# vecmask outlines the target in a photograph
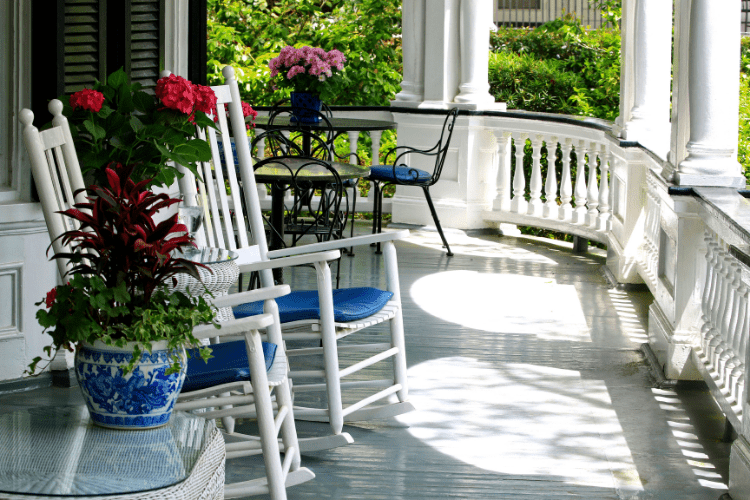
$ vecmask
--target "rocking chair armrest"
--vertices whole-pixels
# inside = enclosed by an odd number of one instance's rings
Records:
[[[392,241],[403,239],[409,235],[409,230],[398,230],[400,231],[386,232],[370,235],[354,236],[356,237],[309,244],[272,251],[268,252],[268,256],[275,262],[278,258],[304,254],[310,252],[321,252],[336,249],[349,248],[355,246],[363,246],[381,242]]]
[[[241,335],[251,330],[256,330],[263,329],[273,324],[274,320],[271,314],[266,313],[228,321],[220,323],[221,327],[219,330],[213,325],[199,325],[193,329],[193,334],[198,339],[229,335]]]
[[[289,285],[276,285],[272,287],[268,287],[237,293],[230,294],[218,297],[211,300],[212,304],[217,307],[230,307],[250,302],[253,302],[270,299],[274,299],[288,294],[292,291]]]
[[[288,257],[282,258],[271,258],[275,251],[268,254],[271,260],[245,264],[239,266],[241,273],[245,273],[262,270],[289,267],[319,262],[337,260],[340,256],[340,251],[333,249],[319,249],[329,251],[320,251],[313,254],[311,249],[306,252],[295,252]],[[303,247],[293,247],[296,248],[305,248],[313,245],[306,245]]]

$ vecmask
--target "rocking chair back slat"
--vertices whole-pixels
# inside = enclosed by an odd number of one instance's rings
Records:
[[[62,114],[63,104],[56,99],[51,101],[48,108],[53,115],[53,127],[41,132],[33,125],[34,115],[28,108],[21,111],[20,118],[23,125],[23,136],[30,158],[33,175],[42,206],[54,253],[70,252],[69,246],[64,245],[58,237],[65,232],[80,227],[77,222],[58,213],[72,207],[74,203],[85,201],[84,184],[67,120]],[[57,259],[59,275],[64,276],[72,266],[66,259]]]

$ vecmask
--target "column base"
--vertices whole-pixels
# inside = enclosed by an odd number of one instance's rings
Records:
[[[673,176],[673,184],[680,186],[694,186],[717,187],[730,187],[740,189],[745,189],[747,182],[745,177],[715,176],[706,176],[690,174],[683,174],[676,171]]]
[[[691,337],[676,332],[655,301],[649,308],[648,325],[648,337],[649,345],[656,356],[665,378],[671,380],[702,380],[701,374],[693,364],[691,353],[693,345]]]
[[[693,143],[687,143],[688,156],[677,166],[673,180],[675,184],[685,186],[700,186],[745,188],[746,178],[741,174],[742,170],[740,164],[732,155],[733,151],[707,148]]]
[[[731,449],[729,467],[729,495],[734,499],[750,499],[750,445],[744,436],[740,434],[732,445]]]

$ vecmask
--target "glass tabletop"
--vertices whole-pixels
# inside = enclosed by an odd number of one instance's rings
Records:
[[[353,118],[341,118],[333,117],[329,119],[332,129],[337,132],[348,131],[365,131],[394,130],[397,126],[396,122],[383,120],[377,120]],[[306,124],[290,123],[289,116],[277,116],[272,127],[268,126],[269,116],[259,116],[254,119],[256,127],[261,129],[272,128],[276,129],[303,128],[314,129],[326,126],[326,123],[318,124]],[[245,121],[252,121],[250,117]]]
[[[262,159],[263,164],[254,171],[257,182],[270,182],[276,180],[292,179],[295,174],[301,177],[310,178],[314,180],[326,180],[333,177],[328,169],[319,164],[304,158],[284,157],[276,160],[272,157]],[[369,176],[370,171],[369,167],[340,162],[324,161],[335,169],[341,179],[355,179]],[[259,163],[261,159],[253,158],[254,163]]]
[[[33,408],[0,415],[0,492],[55,496],[87,496],[134,493],[169,487],[187,479],[215,428],[213,422],[182,412],[175,411],[167,425],[156,429],[144,430],[117,430],[100,428],[92,424],[85,406]]]
[[[173,254],[173,257],[182,258],[190,261],[207,265],[230,261],[237,259],[239,255],[235,252],[230,250],[210,247],[203,247],[199,248],[189,247],[182,251],[178,251]]]

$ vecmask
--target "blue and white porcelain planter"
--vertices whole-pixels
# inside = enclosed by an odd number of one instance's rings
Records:
[[[164,374],[170,366],[170,351],[166,350],[167,342],[163,341],[152,343],[152,353],[144,352],[139,363],[135,367],[133,371],[125,375],[120,367],[130,362],[132,358],[133,343],[120,348],[97,341],[93,345],[85,343],[77,347],[75,358],[76,375],[93,422],[102,427],[122,429],[147,429],[165,425],[169,420],[177,397],[182,387],[186,372],[186,365],[184,349],[182,351],[182,371],[168,375]]]

